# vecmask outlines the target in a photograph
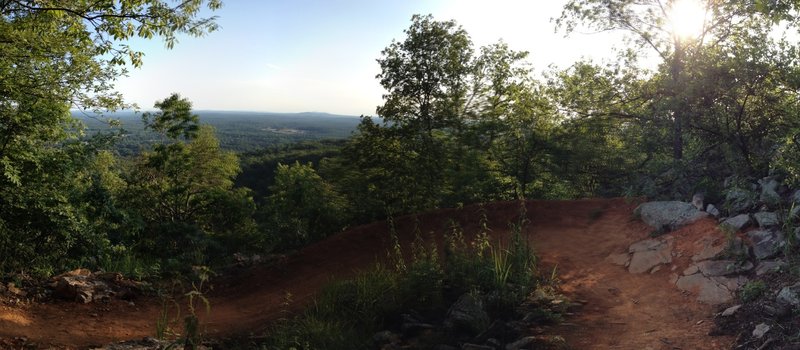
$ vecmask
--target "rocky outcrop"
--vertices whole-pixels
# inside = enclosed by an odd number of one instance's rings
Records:
[[[634,273],[642,273],[650,271],[657,266],[663,264],[669,264],[672,260],[672,241],[671,237],[667,239],[649,239],[634,243],[629,248],[629,253],[632,254],[630,260],[628,267],[629,272]]]

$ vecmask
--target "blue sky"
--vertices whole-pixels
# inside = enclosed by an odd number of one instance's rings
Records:
[[[375,77],[379,70],[376,60],[393,39],[401,40],[413,14],[433,14],[437,20],[455,20],[465,28],[478,47],[502,39],[514,49],[530,51],[530,60],[536,69],[545,70],[550,63],[564,68],[581,57],[600,59],[611,57],[610,47],[619,41],[617,35],[597,34],[574,34],[569,38],[555,32],[550,19],[560,14],[564,0],[495,1],[441,0],[284,0],[226,0],[224,8],[211,14],[218,16],[221,30],[202,38],[183,37],[173,50],[166,50],[162,42],[138,40],[131,43],[134,48],[145,52],[144,65],[117,81],[117,88],[128,100],[147,110],[156,101],[175,91],[192,100],[196,109],[296,112],[314,111],[353,115],[372,114],[381,102],[382,89]]]

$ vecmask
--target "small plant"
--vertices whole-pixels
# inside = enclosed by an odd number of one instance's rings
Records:
[[[767,290],[767,286],[763,281],[759,280],[755,280],[746,283],[742,288],[739,295],[742,301],[747,302],[753,301],[763,294]]]

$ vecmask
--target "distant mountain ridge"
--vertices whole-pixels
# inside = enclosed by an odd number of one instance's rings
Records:
[[[355,130],[360,121],[359,117],[318,112],[284,113],[240,111],[223,111],[197,110],[193,112],[198,115],[201,123],[205,123],[214,127],[223,148],[239,152],[255,151],[280,144],[283,144],[330,139],[343,139],[349,137]],[[103,118],[98,118],[95,114],[72,111],[73,116],[85,122],[89,133],[118,132],[120,127],[113,128],[101,119],[108,118],[117,119],[120,123],[125,135],[116,144],[117,151],[122,154],[135,154],[155,143],[163,141],[158,135],[145,129],[141,119],[141,113],[128,110],[103,114]]]

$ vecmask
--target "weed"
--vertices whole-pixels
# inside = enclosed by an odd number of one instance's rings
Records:
[[[746,283],[742,288],[739,293],[739,295],[742,301],[747,302],[752,301],[756,299],[760,296],[767,290],[767,286],[764,282],[759,280],[755,280]]]

